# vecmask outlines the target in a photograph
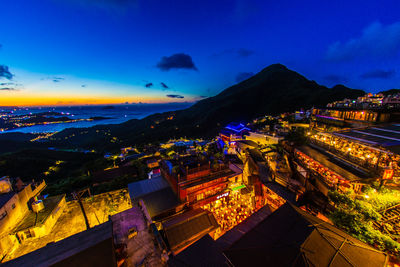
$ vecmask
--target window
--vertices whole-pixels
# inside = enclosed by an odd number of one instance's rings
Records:
[[[16,206],[14,202],[12,205],[12,209],[15,209]]]
[[[204,194],[202,193],[200,194],[198,194],[197,197],[197,201],[199,201],[203,199],[204,199]]]
[[[30,230],[28,230],[24,232],[26,238],[30,238],[35,236],[34,235],[33,236]]]
[[[1,220],[7,216],[7,212],[6,211],[1,214],[0,215],[0,220]]]

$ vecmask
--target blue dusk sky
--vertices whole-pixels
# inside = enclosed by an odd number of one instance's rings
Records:
[[[330,87],[338,83],[372,92],[400,87],[400,4],[398,0],[388,1],[355,0],[351,1],[294,1],[222,0],[216,1],[98,0],[5,0],[1,2],[0,53],[0,105],[60,105],[153,102],[174,102],[195,101],[213,95],[274,63],[281,63],[310,79]]]

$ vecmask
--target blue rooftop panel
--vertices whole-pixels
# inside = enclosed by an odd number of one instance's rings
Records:
[[[238,133],[245,131],[249,131],[250,129],[246,127],[246,126],[241,123],[237,124],[235,123],[231,123],[229,124],[224,128]]]

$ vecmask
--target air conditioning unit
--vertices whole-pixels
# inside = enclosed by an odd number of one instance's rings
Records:
[[[32,210],[36,213],[37,213],[44,209],[44,204],[42,200],[39,200],[32,203]]]

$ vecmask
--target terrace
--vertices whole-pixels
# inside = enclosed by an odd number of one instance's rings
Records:
[[[400,125],[390,125],[392,126],[369,128],[339,132],[331,134],[321,133],[309,136],[311,143],[323,148],[342,158],[367,170],[373,174],[381,176],[386,169],[394,169],[394,178],[395,182],[400,176],[400,166],[399,168],[400,157],[397,152],[400,150]]]
[[[333,190],[337,188],[342,191],[345,191],[352,187],[353,183],[358,185],[364,178],[355,173],[350,171],[350,169],[342,167],[331,161],[329,157],[312,148],[308,146],[303,146],[295,149],[295,157],[297,162],[306,169],[310,174],[310,180],[317,184],[313,184],[318,187],[323,193],[327,194],[328,190]]]

